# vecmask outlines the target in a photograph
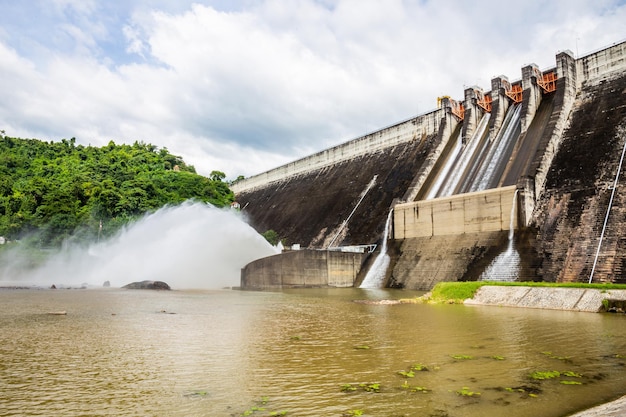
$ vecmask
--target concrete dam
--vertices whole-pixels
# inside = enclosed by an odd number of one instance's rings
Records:
[[[626,283],[626,238],[621,231],[626,227],[626,181],[621,173],[626,142],[626,42],[622,42],[578,58],[568,51],[557,53],[555,66],[544,70],[533,64],[521,68],[521,78],[511,81],[504,75],[492,79],[489,92],[477,86],[465,89],[462,99],[439,97],[437,110],[417,116],[231,185],[249,223],[259,232],[274,230],[289,249],[278,255],[254,261],[242,269],[242,288],[256,289],[295,287],[341,287],[360,286],[384,246],[389,258],[380,286],[429,291],[439,281],[486,280],[609,282]]]

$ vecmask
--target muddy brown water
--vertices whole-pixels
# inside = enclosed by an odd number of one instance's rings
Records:
[[[356,303],[352,300],[410,297],[417,294],[404,291],[348,289],[271,292],[208,291],[181,291],[159,292],[112,289],[65,290],[0,290],[0,416],[62,415],[137,416],[340,416],[344,415],[383,416],[562,416],[626,394],[626,317],[617,315],[458,305],[383,305]],[[534,372],[559,371],[560,377],[536,381],[529,377]],[[416,363],[428,368],[424,370],[409,372]],[[67,315],[48,315],[54,311],[66,311]]]

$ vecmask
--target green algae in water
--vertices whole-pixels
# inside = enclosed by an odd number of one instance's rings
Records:
[[[359,384],[359,385],[364,391],[369,392],[380,392],[380,384],[378,383],[372,383],[368,384]]]
[[[380,383],[361,383],[357,385],[359,386],[355,386],[351,384],[343,384],[341,387],[341,391],[344,392],[354,392],[358,390],[359,388],[364,391],[367,392],[376,392],[376,393],[380,392]]]
[[[429,370],[427,366],[420,363],[416,363],[418,364],[413,364],[411,368],[412,371],[427,371]]]
[[[467,355],[450,355],[453,359],[458,360],[469,360],[473,359],[473,356]]]
[[[404,381],[404,382],[400,388],[411,392],[428,393],[432,390],[422,386],[413,386],[409,385],[407,381]]]
[[[530,374],[530,378],[534,380],[546,380],[560,377],[562,374],[558,371],[534,371],[534,372]]]
[[[341,386],[341,391],[344,392],[353,392],[357,390],[357,387],[356,387],[351,384],[345,384]]]
[[[463,387],[459,390],[456,390],[455,393],[460,396],[469,397],[474,397],[481,396],[481,393],[479,392],[475,392],[470,390],[469,387]]]
[[[582,382],[578,381],[566,380],[562,380],[561,379],[560,384],[567,385],[582,385]]]

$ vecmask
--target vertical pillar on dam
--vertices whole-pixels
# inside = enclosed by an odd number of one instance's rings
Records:
[[[521,122],[521,134],[524,134],[528,129],[532,121],[541,102],[542,92],[536,81],[536,74],[540,72],[536,64],[531,64],[522,68],[522,82],[523,96]]]
[[[535,207],[545,185],[546,178],[561,141],[578,89],[576,60],[571,51],[563,51],[556,55],[557,92],[555,107],[550,124],[550,131],[545,148],[541,155],[540,160],[536,161],[536,170],[529,175],[520,179],[517,185],[521,192],[519,199],[520,214],[519,218],[520,224],[526,226],[530,224]],[[529,65],[528,70],[541,74],[535,67]],[[535,85],[536,89],[541,93],[540,87]],[[530,123],[532,119],[524,118]]]
[[[462,136],[463,143],[467,143],[471,139],[483,113],[483,109],[478,106],[477,101],[478,97],[477,90],[482,94],[482,88],[475,86],[465,89],[465,98],[464,102],[465,110],[465,116],[463,121]]]
[[[510,83],[505,75],[501,75],[491,80],[491,87],[492,107],[490,123],[490,128],[491,136],[494,137],[493,132],[497,132],[499,131],[505,117],[507,111],[510,105],[510,101],[505,92],[510,88]]]
[[[564,80],[564,82],[558,86],[563,88],[565,92],[564,101],[564,105],[567,103],[568,114],[575,99],[578,86],[578,82],[576,60],[572,52],[568,50],[557,53],[556,58],[557,68],[556,66],[558,80]]]

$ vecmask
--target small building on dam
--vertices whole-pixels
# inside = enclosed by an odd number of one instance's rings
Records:
[[[533,64],[521,68],[521,78],[513,80],[504,75],[492,79],[489,92],[477,86],[465,90],[462,98],[440,97],[437,109],[235,183],[232,187],[237,199],[256,231],[274,230],[291,250],[252,262],[242,269],[242,288],[255,289],[298,287],[357,287],[377,273],[375,285],[428,291],[439,281],[482,280],[502,280],[568,282],[626,283],[626,180],[621,172],[626,148],[626,41],[612,46],[578,58],[568,51],[557,53],[555,66],[543,71]],[[382,271],[376,261],[379,256],[387,256]]]

